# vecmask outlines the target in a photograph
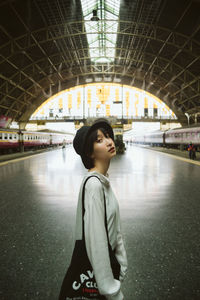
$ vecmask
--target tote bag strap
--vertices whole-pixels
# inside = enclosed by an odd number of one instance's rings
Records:
[[[85,235],[84,222],[85,206],[84,200],[85,198],[85,188],[86,182],[87,182],[89,178],[94,177],[98,178],[99,181],[101,180],[99,178],[100,177],[92,175],[94,176],[90,176],[85,180],[82,191],[82,239],[86,240],[85,239]],[[107,218],[106,207],[105,194],[103,189],[104,198],[104,202],[105,214],[104,224],[105,222],[105,227],[107,235],[108,243],[109,243],[108,229],[107,226]]]

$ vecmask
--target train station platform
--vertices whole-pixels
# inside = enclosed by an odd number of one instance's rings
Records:
[[[62,146],[58,146],[54,147],[45,148],[30,150],[22,152],[17,152],[8,154],[4,154],[0,155],[0,163],[9,161],[26,157],[35,155],[36,154],[43,153],[48,151],[52,151],[59,148],[62,148]]]
[[[200,254],[199,250],[200,240],[200,186],[199,182],[200,166],[188,160],[180,160],[175,156],[145,148],[127,145],[126,153],[113,158],[109,170],[110,182],[119,202],[122,226],[128,258],[129,265],[127,278],[121,286],[126,300],[191,300],[200,299]],[[73,248],[76,206],[78,198],[79,187],[83,177],[87,170],[83,167],[80,159],[71,146],[64,149],[60,149],[43,153],[6,163],[0,163],[0,204],[1,236],[0,259],[1,270],[0,281],[0,300],[57,300],[60,286],[67,267],[70,261]]]
[[[194,160],[189,158],[189,152],[186,150],[182,150],[174,148],[175,149],[171,148],[164,147],[152,146],[148,145],[134,144],[134,146],[136,146],[152,150],[165,153],[176,157],[176,159],[177,159],[188,162],[198,165],[200,165],[200,153],[196,151],[196,158]]]

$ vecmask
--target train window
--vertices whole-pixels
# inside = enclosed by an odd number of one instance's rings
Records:
[[[187,133],[187,137],[190,137],[190,133]]]
[[[17,139],[17,135],[15,133],[14,135],[14,139]]]
[[[12,139],[12,134],[9,134],[9,139]]]
[[[175,138],[179,136],[178,135],[176,132],[175,137]]]
[[[2,139],[2,133],[0,133],[0,139]]]
[[[8,139],[8,134],[6,133],[4,133],[4,139]]]
[[[28,140],[30,140],[30,136],[28,134]]]

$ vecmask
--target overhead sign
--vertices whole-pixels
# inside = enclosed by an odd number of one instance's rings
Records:
[[[0,118],[0,128],[7,128],[11,122],[13,120],[11,118],[3,115],[1,115]]]

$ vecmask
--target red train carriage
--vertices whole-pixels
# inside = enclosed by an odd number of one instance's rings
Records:
[[[7,152],[17,151],[19,148],[19,133],[17,131],[13,130],[0,129],[0,153],[6,153],[8,149],[9,151]]]
[[[9,129],[0,129],[0,154],[15,152],[20,151],[21,148],[24,148],[25,150],[42,148],[51,146],[64,145],[71,144],[72,140],[71,135],[67,134],[56,133],[46,132],[37,132],[21,131]]]

